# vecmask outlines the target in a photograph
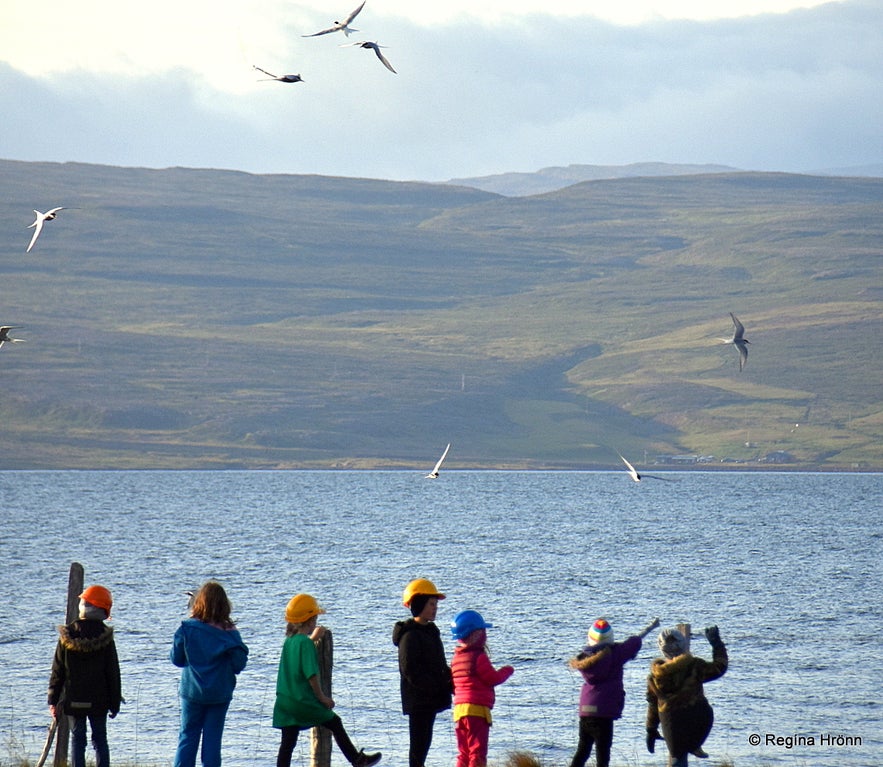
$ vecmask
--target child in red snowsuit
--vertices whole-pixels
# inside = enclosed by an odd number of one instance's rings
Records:
[[[495,700],[495,686],[504,683],[514,672],[513,666],[504,666],[499,669],[494,669],[486,649],[486,629],[493,626],[474,610],[467,610],[458,614],[451,626],[452,635],[458,642],[451,665],[454,688],[454,717],[458,751],[457,767],[485,767],[487,763],[489,732],[492,720],[491,713]]]

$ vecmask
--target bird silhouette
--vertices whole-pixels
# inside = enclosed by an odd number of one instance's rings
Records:
[[[439,459],[430,473],[425,476],[425,478],[438,478],[440,469],[450,449],[451,445],[452,444],[448,443],[442,455]]]
[[[334,21],[332,26],[309,35],[302,35],[302,37],[310,37],[319,36],[341,31],[348,37],[351,33],[360,31],[349,26],[365,5],[365,0],[342,22],[338,21]]]
[[[303,79],[300,74],[288,74],[280,76],[277,76],[253,64],[253,68],[269,76],[268,78],[263,78],[260,80],[273,80],[288,83],[303,82]]]
[[[17,343],[24,342],[24,339],[20,339],[9,337],[8,333],[12,329],[20,327],[21,326],[0,326],[0,347],[2,347],[4,343],[8,342],[11,343]]]
[[[628,473],[632,480],[637,483],[642,481],[642,479],[654,479],[664,481],[675,481],[668,478],[654,475],[640,474],[635,468],[622,454],[617,451],[617,453],[628,469]]]
[[[34,222],[26,228],[36,228],[26,252],[30,252],[42,230],[44,223],[55,219],[59,211],[65,209],[62,207],[56,207],[44,213],[35,209],[34,212],[36,217]]]
[[[380,48],[384,47],[375,42],[367,41],[359,42],[341,45],[340,47],[361,47],[361,48],[373,50],[377,57],[388,70],[394,73],[398,73],[396,71],[382,53],[381,54]]]
[[[737,349],[739,353],[739,368],[741,373],[747,361],[748,353],[747,345],[751,342],[744,338],[744,326],[731,311],[730,315],[734,324],[734,331],[732,339],[720,339],[725,343],[734,345]]]

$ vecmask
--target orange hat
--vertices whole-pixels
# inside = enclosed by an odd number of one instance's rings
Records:
[[[113,602],[111,592],[106,588],[100,585],[91,585],[80,594],[79,598],[96,607],[103,609],[107,614],[109,618]]]

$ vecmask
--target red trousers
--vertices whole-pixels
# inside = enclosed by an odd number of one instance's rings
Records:
[[[457,721],[455,729],[458,748],[458,755],[456,767],[486,767],[487,759],[490,724],[484,717],[476,716],[463,716]]]

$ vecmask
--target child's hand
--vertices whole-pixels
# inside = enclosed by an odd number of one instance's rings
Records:
[[[322,694],[319,698],[320,703],[327,708],[332,709],[334,708],[335,704],[334,700],[326,695]]]
[[[318,624],[311,633],[310,637],[313,641],[317,641],[323,637],[326,632],[326,628]]]

